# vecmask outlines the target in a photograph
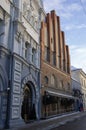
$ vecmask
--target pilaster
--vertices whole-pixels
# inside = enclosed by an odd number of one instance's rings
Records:
[[[58,30],[58,49],[59,51],[58,56],[59,68],[60,70],[61,68],[61,38],[60,34],[61,36],[60,29],[60,20],[59,16],[57,16],[57,20]]]
[[[49,48],[50,52],[50,64],[52,64],[52,59],[51,54],[52,56],[51,49],[51,36],[52,38],[51,33],[51,25],[52,27],[51,22],[51,14],[47,14],[46,22],[47,22],[48,35]]]

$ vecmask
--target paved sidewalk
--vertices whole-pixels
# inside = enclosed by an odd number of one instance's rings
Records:
[[[86,112],[75,112],[68,114],[59,116],[52,118],[51,118],[44,120],[36,121],[29,124],[25,124],[25,125],[19,127],[18,125],[18,127],[9,129],[10,130],[30,130],[28,129],[33,130],[51,130],[53,128],[57,127],[61,125],[63,125],[68,122],[75,120],[78,118],[80,118],[82,116],[86,116]]]

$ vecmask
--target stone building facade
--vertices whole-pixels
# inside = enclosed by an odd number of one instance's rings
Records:
[[[65,38],[64,33],[60,28],[60,18],[55,13],[55,11],[51,11],[51,13],[48,13],[44,22],[42,22],[41,27],[41,65],[41,81],[42,85],[41,92],[41,118],[43,118],[48,116],[52,116],[57,114],[62,113],[73,110],[73,104],[74,100],[72,94],[71,85],[70,66],[70,59],[69,48],[65,43]]]
[[[80,89],[82,94],[83,103],[83,107],[85,111],[86,109],[86,76],[85,72],[81,69],[74,69],[76,70],[72,70],[71,73],[72,78],[76,80],[80,85]]]
[[[81,108],[82,105],[83,107],[83,94],[81,90],[81,86],[80,82],[79,82],[75,79],[72,77],[71,80],[71,85],[73,92],[73,96],[75,97],[75,101],[74,106],[75,111],[83,111],[81,109],[84,107]]]
[[[34,0],[36,1],[30,0],[4,0],[0,1],[0,128],[11,126],[13,127],[14,125],[23,123],[33,119],[39,119],[40,117],[40,32],[41,22],[44,18],[45,14],[43,8],[43,4],[41,0]]]

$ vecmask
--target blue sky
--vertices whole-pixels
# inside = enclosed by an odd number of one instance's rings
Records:
[[[46,12],[47,13],[51,11],[51,10],[55,10],[57,15],[60,16],[61,27],[61,31],[62,29],[65,33],[65,36],[66,44],[69,45],[70,51],[71,61],[71,65],[76,67],[77,68],[82,68],[82,69],[86,74],[86,0],[43,0],[44,4],[44,8]]]

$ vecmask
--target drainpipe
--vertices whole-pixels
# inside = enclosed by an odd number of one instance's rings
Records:
[[[10,59],[9,64],[9,74],[8,79],[9,77],[7,92],[7,105],[6,116],[5,125],[5,129],[9,129],[10,127],[9,121],[10,119],[10,112],[11,98],[11,91],[12,81],[12,77],[13,63],[13,46],[14,32],[14,23],[13,18],[14,20],[14,14],[12,14],[10,17],[10,22],[9,31],[9,35],[8,39],[9,47],[8,46],[9,50],[9,55]],[[14,12],[14,6],[12,2],[10,2],[10,13],[15,13]]]

